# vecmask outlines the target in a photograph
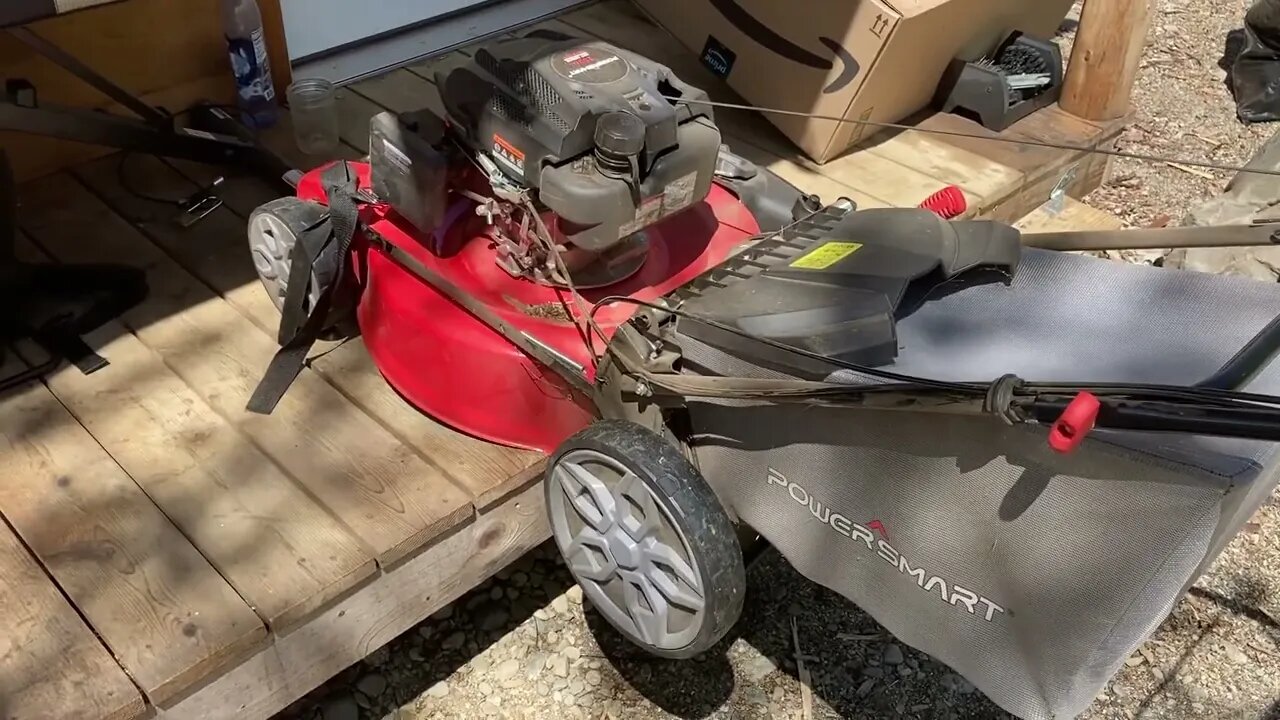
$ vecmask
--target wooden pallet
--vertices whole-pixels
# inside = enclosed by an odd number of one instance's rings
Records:
[[[246,398],[274,352],[277,315],[243,248],[246,216],[277,193],[259,178],[233,174],[222,188],[225,206],[189,230],[174,224],[175,207],[143,197],[182,198],[221,172],[206,166],[113,155],[27,184],[21,189],[21,250],[29,258],[77,262],[126,262],[146,268],[152,292],[145,303],[87,338],[112,364],[90,377],[66,368],[0,399],[0,661],[0,717],[131,718],[147,712],[171,718],[265,718],[403,632],[548,537],[539,483],[541,458],[460,435],[408,407],[382,380],[359,341],[324,347],[271,417],[244,412]],[[1039,207],[1060,184],[1075,196],[1098,186],[1107,164],[1095,155],[996,142],[976,124],[943,114],[919,118],[919,127],[977,134],[977,140],[908,132],[879,135],[852,153],[821,166],[806,160],[760,115],[726,109],[716,115],[733,149],[825,199],[849,196],[864,206],[912,206],[946,184],[963,187],[973,214],[1015,221]],[[669,65],[721,101],[742,101],[625,0],[607,0],[540,24],[566,33],[603,38]],[[367,153],[369,117],[384,110],[441,109],[434,73],[470,59],[467,48],[341,90],[339,100],[343,158]],[[1000,136],[1094,147],[1111,143],[1120,125],[1083,121],[1054,107],[1034,115]],[[288,115],[264,140],[304,168],[333,158],[304,157],[292,147]],[[1082,212],[1073,210],[1030,222],[1061,228]],[[40,362],[29,347],[22,360]]]

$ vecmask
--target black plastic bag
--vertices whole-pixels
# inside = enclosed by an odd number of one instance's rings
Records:
[[[1257,0],[1245,16],[1244,46],[1232,65],[1232,87],[1237,105],[1238,117],[1242,122],[1253,123],[1280,120],[1280,0]]]

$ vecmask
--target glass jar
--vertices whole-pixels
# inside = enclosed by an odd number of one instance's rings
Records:
[[[307,154],[331,157],[335,155],[340,141],[336,104],[335,86],[328,80],[318,79],[301,79],[292,83],[287,90],[289,108],[294,128],[295,140],[300,150]]]

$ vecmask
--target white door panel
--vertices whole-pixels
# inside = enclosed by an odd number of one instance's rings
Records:
[[[291,60],[303,58],[422,23],[438,17],[484,4],[486,0],[280,0]]]

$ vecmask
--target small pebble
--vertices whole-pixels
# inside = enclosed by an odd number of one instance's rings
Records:
[[[506,598],[510,601],[515,601],[520,597],[520,593],[517,589],[509,587],[510,588],[506,588],[505,593]]]
[[[577,662],[581,657],[581,649],[575,646],[571,645],[563,649],[563,654],[568,658],[570,662]]]
[[[376,697],[381,695],[386,689],[388,683],[386,679],[383,675],[377,673],[373,673],[364,676],[357,682],[356,686],[359,691],[370,697]]]
[[[566,595],[560,595],[553,600],[551,604],[551,609],[558,614],[566,614],[569,610],[569,600]]]
[[[321,712],[322,720],[359,720],[360,710],[354,697],[350,695],[344,695],[326,702],[322,707]]]
[[[511,578],[512,584],[517,587],[522,587],[529,583],[529,575],[524,572],[515,572]]]
[[[466,634],[460,631],[456,631],[445,638],[441,645],[445,650],[455,650],[463,646],[466,640]]]
[[[496,607],[488,610],[480,620],[479,626],[482,631],[491,632],[503,627],[508,622],[510,615],[508,610],[502,607]]]
[[[569,670],[569,660],[563,653],[552,657],[550,668],[554,674],[563,678],[568,676]]]
[[[523,664],[526,676],[528,680],[535,680],[539,676],[546,665],[548,657],[548,653],[541,651],[534,651],[525,659]]]
[[[1224,643],[1223,648],[1224,653],[1229,661],[1236,664],[1242,664],[1250,662],[1248,655],[1238,646],[1232,643]]]
[[[551,615],[547,611],[545,608],[538,608],[533,614],[534,618],[537,620],[545,621],[550,619]]]
[[[481,682],[477,687],[477,692],[481,695],[486,697],[493,694],[494,690],[493,686],[487,682]]]
[[[428,625],[422,625],[417,630],[419,637],[424,640],[430,639],[434,634],[434,628]]]
[[[427,695],[434,698],[442,698],[447,696],[450,691],[447,681],[442,680],[429,687],[426,691]]]
[[[500,711],[499,707],[489,700],[487,700],[479,705],[479,709],[480,713],[486,716],[496,716]]]
[[[575,696],[581,694],[585,689],[585,685],[584,680],[578,677],[575,677],[569,681],[568,687],[568,691]]]
[[[955,673],[946,673],[939,679],[939,683],[944,689],[951,690],[960,694],[966,695],[975,691],[975,687],[971,683],[961,676]]]
[[[586,682],[592,686],[598,686],[602,681],[602,674],[597,670],[591,670],[586,673]]]
[[[504,661],[495,668],[493,674],[499,680],[505,680],[513,677],[519,673],[521,669],[521,662],[517,659],[513,658]]]
[[[450,619],[453,615],[454,611],[453,605],[451,604],[442,608],[432,615],[431,614],[431,619],[437,621],[442,621]]]
[[[871,693],[877,681],[875,678],[867,678],[857,689],[856,693],[859,698],[865,698]]]
[[[386,664],[390,658],[390,649],[389,645],[385,645],[370,653],[364,660],[366,664],[374,666],[380,666]]]
[[[580,605],[583,600],[583,592],[581,586],[575,584],[567,590],[566,594],[570,602]]]
[[[879,667],[867,667],[862,670],[862,675],[867,678],[880,678],[884,677],[885,673],[884,669]]]
[[[487,673],[491,666],[491,661],[486,653],[475,657],[469,663],[473,673],[482,674]]]
[[[502,588],[496,586],[491,589],[489,594],[490,598],[494,600],[499,600],[503,598],[504,592]]]
[[[536,687],[536,692],[541,696],[545,696],[549,695],[551,691],[550,686],[545,683],[539,682]]]
[[[773,662],[769,657],[762,654],[750,653],[737,664],[748,681],[752,683],[758,683],[777,669]]]
[[[883,659],[886,664],[893,665],[897,665],[902,664],[905,658],[902,649],[896,644],[890,644],[885,647],[883,654]]]

